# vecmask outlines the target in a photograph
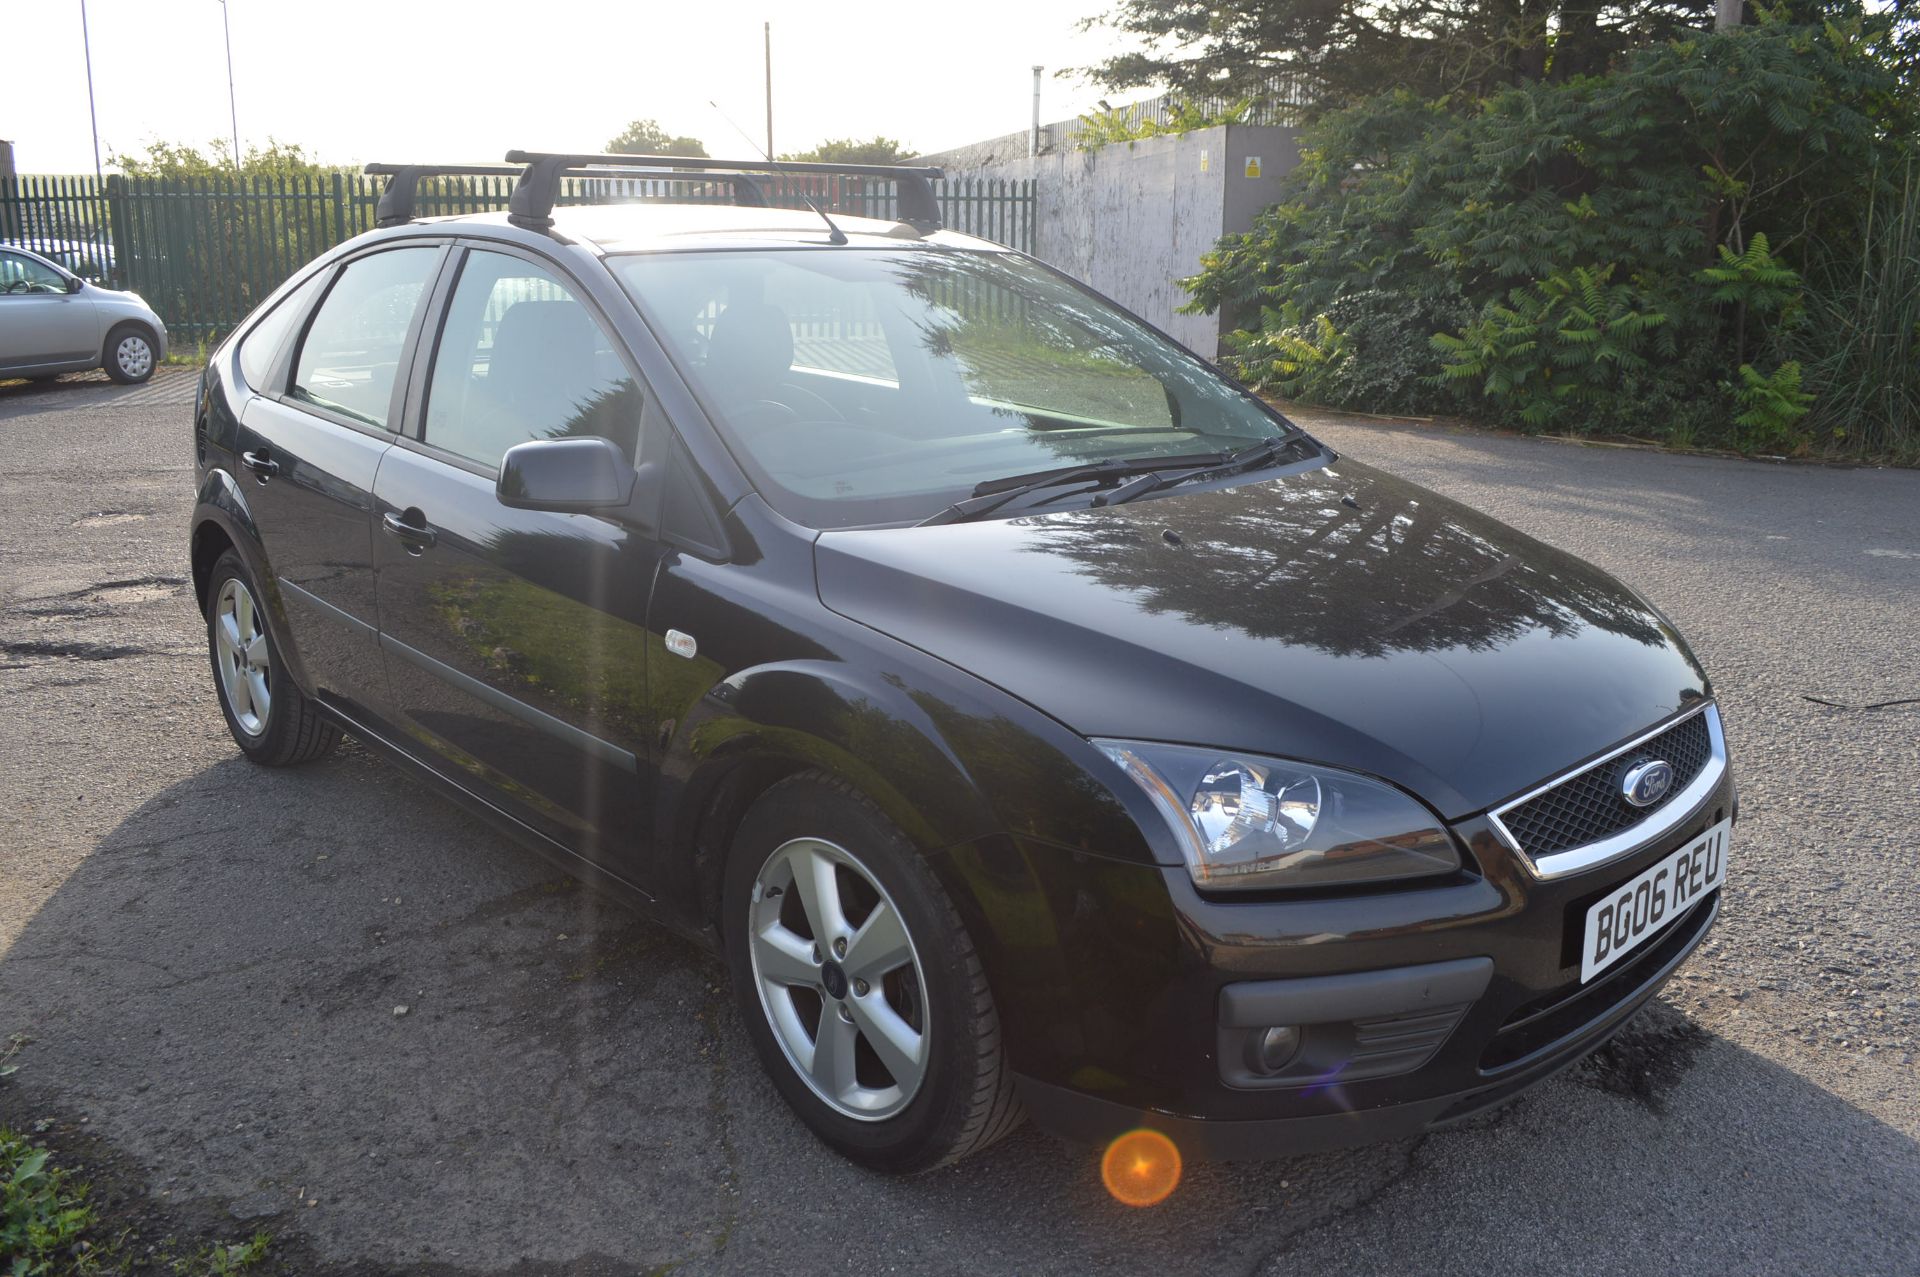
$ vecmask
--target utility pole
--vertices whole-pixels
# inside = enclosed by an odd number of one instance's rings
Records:
[[[1739,27],[1743,20],[1744,0],[1717,0],[1717,5],[1715,29],[1721,31]]]
[[[1032,67],[1033,77],[1032,111],[1028,153],[1030,158],[1038,155],[1041,121],[1041,97],[1043,66],[1035,63]]]
[[[235,100],[230,31],[227,0],[219,0],[222,9],[223,31],[225,42],[233,152],[232,156],[236,173],[240,172],[242,158],[237,128],[237,109]]]
[[[766,126],[766,140],[765,149],[770,162],[774,155],[773,130],[773,113],[770,21],[763,23],[765,78]]]
[[[93,149],[97,182],[104,187],[101,162],[90,51],[90,35],[85,0],[81,0],[80,6],[83,30],[83,51],[85,59]]]

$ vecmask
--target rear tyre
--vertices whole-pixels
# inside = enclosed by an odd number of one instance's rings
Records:
[[[913,846],[863,795],[822,773],[807,772],[778,783],[753,804],[734,837],[723,883],[724,932],[735,995],[759,1057],[777,1090],[819,1138],[855,1162],[888,1173],[913,1173],[948,1164],[989,1145],[1016,1128],[1024,1114],[1015,1097],[995,1008],[974,945],[944,891]]]
[[[268,627],[267,612],[241,558],[230,548],[217,559],[208,581],[206,603],[209,649],[217,695],[231,735],[249,759],[262,765],[278,767],[314,761],[328,755],[339,741],[339,729],[318,711],[288,676]]]
[[[104,370],[113,381],[123,384],[139,384],[151,379],[157,365],[157,347],[155,335],[142,324],[128,323],[115,328],[109,335],[103,348],[102,363]]]

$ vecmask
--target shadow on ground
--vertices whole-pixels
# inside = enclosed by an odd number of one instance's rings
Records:
[[[916,1180],[889,1181],[854,1170],[815,1144],[762,1081],[712,958],[568,880],[352,746],[324,765],[278,774],[223,760],[164,791],[116,827],[41,907],[0,963],[0,1032],[30,1035],[1,1108],[17,1116],[44,1106],[109,1137],[153,1198],[209,1218],[246,1214],[327,1262],[425,1271],[706,1269],[1044,1271],[1067,1265],[1152,1270],[1485,1271],[1488,1235],[1533,1267],[1617,1273],[1685,1261],[1704,1270],[1913,1270],[1920,1146],[1798,1076],[1705,1033],[1660,1004],[1597,1060],[1472,1126],[1417,1142],[1257,1165],[1195,1166],[1166,1206],[1131,1212],[1104,1197],[1093,1153],[1025,1131],[978,1160]]]

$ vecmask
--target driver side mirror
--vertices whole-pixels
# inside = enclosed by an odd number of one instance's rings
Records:
[[[67,277],[66,293],[72,294],[80,292],[85,286],[85,281],[77,275]]]
[[[637,475],[618,445],[598,436],[533,440],[513,446],[504,453],[496,486],[499,502],[511,508],[567,513],[604,512],[629,505]]]

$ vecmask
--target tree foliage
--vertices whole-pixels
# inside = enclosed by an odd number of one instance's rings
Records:
[[[1228,4],[1196,0],[1120,0],[1107,14],[1086,24],[1107,26],[1137,38],[1144,46],[1083,70],[1108,89],[1167,84],[1180,91],[1220,95],[1255,92],[1274,75],[1294,76],[1318,103],[1339,107],[1375,94],[1385,84],[1399,86],[1417,97],[1432,98],[1542,79],[1564,81],[1603,70],[1622,54],[1712,26],[1714,0],[1374,0],[1368,4],[1320,0],[1249,0]]]
[[[1883,228],[1916,134],[1916,92],[1902,70],[1898,24],[1864,9],[1814,25],[1768,16],[1760,24],[1721,34],[1692,35],[1626,55],[1608,74],[1520,81],[1479,96],[1420,97],[1403,89],[1325,115],[1303,136],[1303,164],[1288,177],[1284,198],[1245,235],[1225,238],[1189,284],[1197,308],[1223,308],[1229,323],[1253,329],[1228,341],[1246,376],[1289,394],[1386,411],[1467,410],[1533,428],[1616,431],[1746,447],[1855,448],[1860,433],[1832,427],[1818,405],[1840,389],[1837,361],[1824,357],[1808,313],[1828,311],[1807,279],[1858,282],[1862,245],[1886,240],[1865,233],[1866,212],[1878,204]],[[1898,349],[1920,356],[1918,329]]]
[[[189,144],[151,139],[140,153],[112,153],[108,162],[127,176],[172,181],[237,176],[248,178],[312,177],[335,171],[310,157],[301,146],[270,138],[265,146],[248,148],[237,170],[232,160],[232,146],[226,138],[212,140],[204,150]]]
[[[780,155],[785,161],[891,165],[904,163],[915,154],[896,139],[877,135],[865,140],[851,138],[829,139],[808,150]]]
[[[662,155],[693,157],[706,157],[708,153],[700,140],[690,136],[672,136],[653,119],[636,119],[606,144],[606,152],[612,154]]]

